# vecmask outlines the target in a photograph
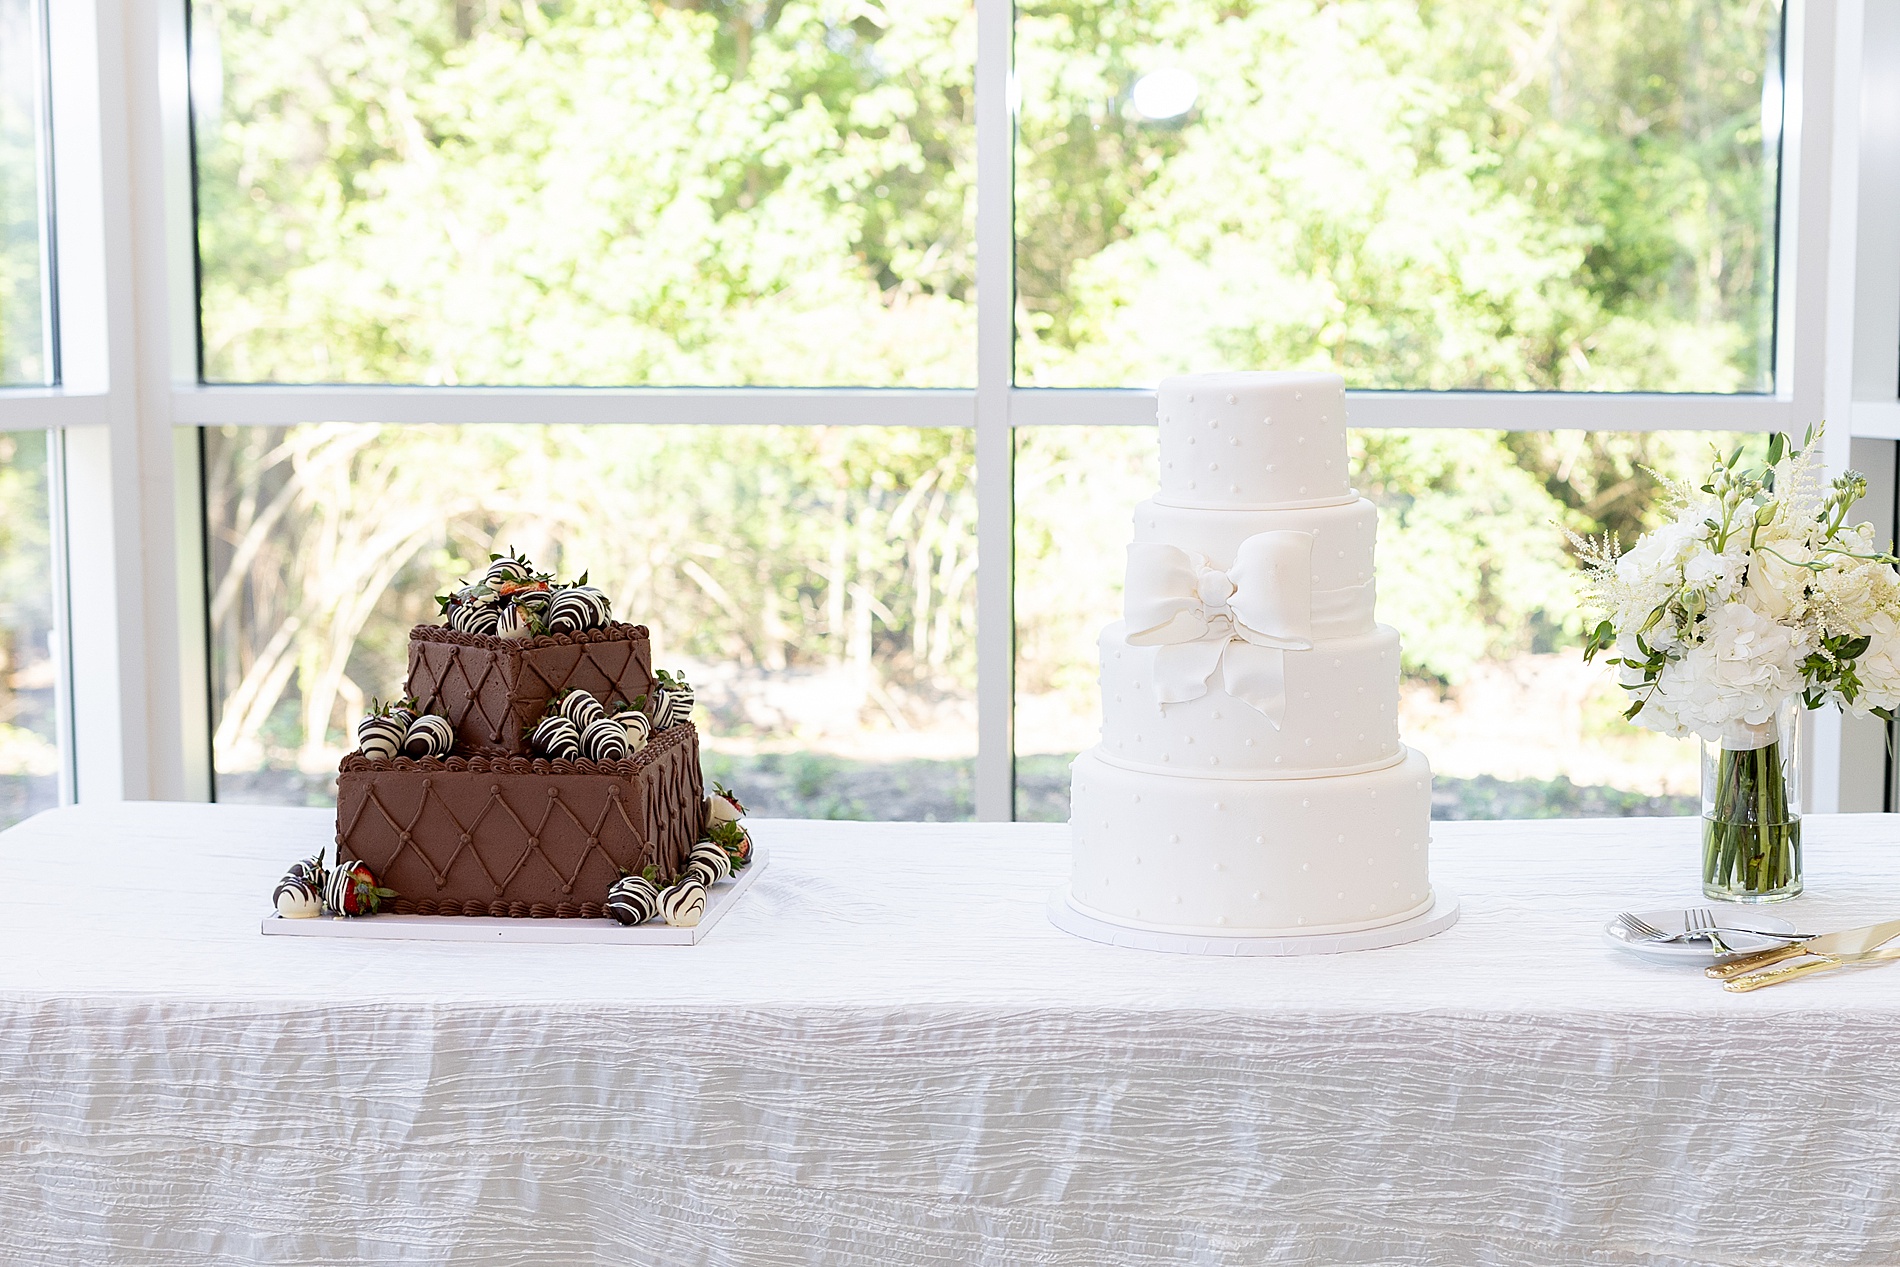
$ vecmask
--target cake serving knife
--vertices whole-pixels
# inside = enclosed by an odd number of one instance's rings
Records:
[[[1705,969],[1706,975],[1724,982],[1725,988],[1741,992],[1846,964],[1900,957],[1900,945],[1887,945],[1900,935],[1900,919],[1859,928],[1821,935],[1805,941],[1744,956]],[[1764,971],[1780,963],[1805,958],[1810,960]]]

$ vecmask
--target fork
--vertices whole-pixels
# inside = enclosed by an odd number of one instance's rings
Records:
[[[1706,908],[1683,910],[1684,931],[1683,940],[1705,938],[1718,954],[1730,954],[1730,949],[1721,938],[1714,912]]]
[[[1631,912],[1621,912],[1617,917],[1617,922],[1641,939],[1648,941],[1664,941],[1673,940],[1672,936],[1653,926]]]

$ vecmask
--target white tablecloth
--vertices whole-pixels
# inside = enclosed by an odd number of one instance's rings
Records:
[[[1043,899],[1067,871],[1065,827],[758,822],[772,865],[708,940],[692,948],[404,943],[259,936],[274,878],[331,834],[327,812],[169,804],[58,810],[0,835],[0,1261],[11,1263],[1054,1264],[1126,1263],[1889,1264],[1900,1262],[1900,967],[1843,972],[1739,997],[1688,971],[1631,960],[1599,940],[1612,911],[1695,901],[1695,824],[1684,820],[1437,825],[1434,872],[1463,896],[1463,922],[1432,941],[1357,955],[1274,960],[1201,959],[1097,946],[1048,925]],[[1803,927],[1900,915],[1900,820],[1872,815],[1809,820],[1809,896],[1784,909]]]

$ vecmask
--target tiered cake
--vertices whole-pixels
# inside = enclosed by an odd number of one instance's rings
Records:
[[[1358,932],[1421,917],[1434,906],[1427,857],[1431,776],[1426,758],[1399,742],[1400,637],[1374,620],[1375,507],[1349,487],[1343,379],[1324,373],[1234,373],[1166,379],[1159,392],[1160,492],[1136,508],[1122,620],[1101,634],[1102,741],[1073,764],[1073,875],[1067,903],[1088,917],[1129,928],[1204,936],[1284,937]]]
[[[656,686],[645,626],[611,623],[595,628],[511,638],[422,625],[410,634],[407,691],[421,709],[446,719],[455,736],[447,755],[418,758],[353,753],[342,760],[338,780],[337,861],[363,863],[397,895],[386,907],[398,914],[599,917],[609,889],[626,873],[638,874],[652,864],[663,878],[680,872],[707,822],[696,732],[690,720],[657,728],[641,749],[618,759],[532,757],[525,734],[547,711],[550,700],[581,691],[606,708],[647,706]]]

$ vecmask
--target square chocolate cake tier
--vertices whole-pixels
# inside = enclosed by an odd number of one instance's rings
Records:
[[[635,757],[618,762],[558,761],[510,757],[375,760],[353,753],[339,767],[337,860],[365,862],[382,884],[398,893],[383,908],[399,914],[583,918],[599,917],[608,888],[623,874],[657,863],[664,879],[680,871],[704,826],[705,809],[696,730],[684,723],[658,733]]]
[[[524,734],[542,719],[549,699],[569,689],[586,690],[610,711],[652,692],[654,684],[647,627],[612,622],[599,628],[512,640],[431,625],[416,626],[410,634],[407,692],[418,701],[420,712],[444,715],[454,728],[456,752],[519,756],[531,751]]]

